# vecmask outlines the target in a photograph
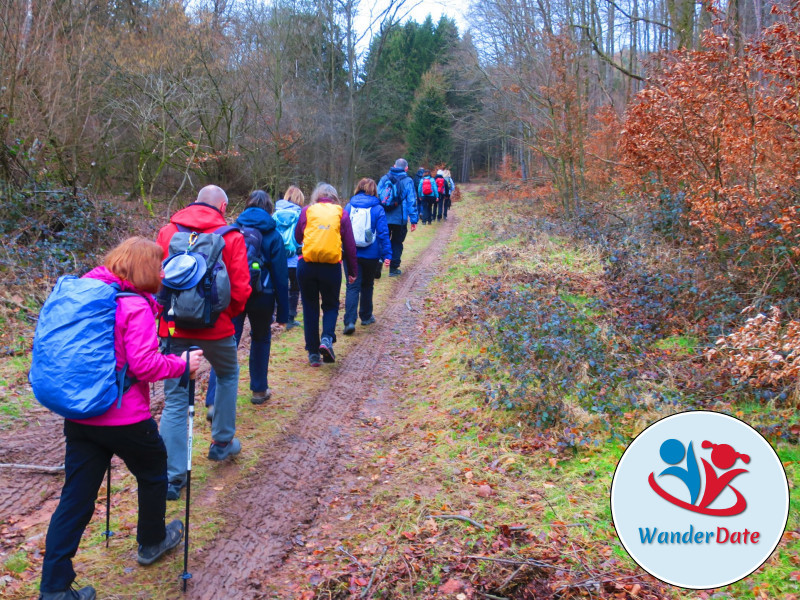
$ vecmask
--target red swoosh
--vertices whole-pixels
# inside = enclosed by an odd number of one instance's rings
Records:
[[[747,503],[742,494],[733,486],[729,486],[732,491],[736,494],[737,500],[735,504],[729,508],[719,509],[704,508],[690,504],[673,496],[664,490],[656,483],[654,473],[651,473],[648,479],[651,488],[660,496],[669,502],[684,509],[697,513],[714,516],[731,516],[740,514],[746,509]]]

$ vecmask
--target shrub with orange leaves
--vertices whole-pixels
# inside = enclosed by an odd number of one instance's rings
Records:
[[[760,313],[747,319],[744,325],[736,332],[720,338],[716,342],[717,347],[708,351],[706,356],[710,359],[722,359],[735,376],[756,386],[778,387],[796,381],[800,370],[800,322],[791,319],[787,321],[779,308],[773,306],[767,315]],[[752,307],[748,307],[744,313],[753,313]]]
[[[735,280],[780,292],[800,292],[800,272],[795,264],[800,256],[800,43],[800,0],[794,0],[789,11],[773,10],[782,20],[763,31],[761,36],[738,53],[733,35],[705,31],[702,50],[674,52],[663,57],[664,68],[654,75],[626,116],[619,147],[627,168],[623,178],[627,190],[653,198],[666,191],[685,200],[687,224],[698,232],[704,248],[716,255],[724,272]]]

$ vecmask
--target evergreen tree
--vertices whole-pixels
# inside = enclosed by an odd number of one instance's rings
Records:
[[[372,41],[363,80],[370,93],[365,94],[369,107],[363,112],[368,116],[371,139],[365,139],[366,154],[371,157],[372,169],[384,168],[385,164],[406,153],[407,149],[409,119],[415,100],[415,96],[420,88],[425,74],[438,64],[445,65],[453,61],[454,54],[458,47],[458,31],[454,21],[444,17],[435,25],[430,16],[422,23],[410,21],[401,26],[393,26]],[[442,91],[451,86],[443,82]]]
[[[445,78],[435,71],[429,71],[423,77],[412,107],[407,130],[408,155],[413,164],[427,165],[431,168],[439,164],[449,164],[452,153],[452,141],[451,137],[452,119],[446,103]]]

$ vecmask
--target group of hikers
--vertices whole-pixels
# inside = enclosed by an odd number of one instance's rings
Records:
[[[363,326],[373,325],[373,288],[384,267],[398,277],[406,232],[415,230],[421,211],[423,224],[447,218],[454,184],[447,171],[421,170],[409,177],[407,160],[400,158],[378,182],[361,178],[345,207],[333,185],[319,183],[307,202],[301,189],[292,185],[275,205],[263,189],[250,193],[243,211],[230,226],[226,218],[228,196],[214,184],[201,189],[195,202],[176,212],[154,241],[131,236],[107,254],[103,263],[80,278],[62,276],[42,309],[35,337],[30,380],[37,399],[63,416],[66,442],[64,487],[48,529],[40,590],[40,600],[93,600],[97,595],[91,586],[76,588],[72,559],[94,511],[96,498],[113,454],[120,457],[137,480],[139,508],[137,534],[139,564],[150,565],[181,542],[185,527],[179,519],[165,524],[166,501],[178,499],[190,476],[192,391],[201,356],[211,364],[206,403],[212,438],[207,459],[221,462],[240,453],[241,443],[235,436],[239,370],[237,351],[247,317],[250,327],[249,375],[252,404],[261,405],[272,396],[267,377],[273,327],[297,327],[298,302],[302,307],[305,347],[311,368],[333,362],[343,265],[346,282],[343,334],[354,334],[359,317]],[[75,331],[102,333],[95,306],[87,299],[94,294],[111,305],[107,320],[111,385],[101,404],[85,378],[97,379],[85,350],[69,362],[62,352],[71,343],[90,344],[85,340],[58,339]],[[165,403],[159,427],[150,413],[150,383],[164,379]],[[66,373],[55,383],[53,372]],[[75,310],[76,303],[91,307]]]

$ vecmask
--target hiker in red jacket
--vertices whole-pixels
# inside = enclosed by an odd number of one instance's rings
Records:
[[[208,459],[220,461],[240,453],[241,443],[234,437],[239,368],[232,318],[242,312],[251,293],[249,268],[244,238],[237,228],[228,229],[225,214],[228,203],[227,195],[221,188],[211,185],[203,188],[199,193],[196,201],[173,215],[169,223],[159,231],[157,242],[163,249],[165,258],[169,257],[169,247],[172,237],[180,230],[201,233],[213,233],[219,229],[225,242],[221,256],[230,280],[230,304],[209,328],[187,329],[175,328],[172,334],[165,318],[161,319],[159,332],[171,354],[180,354],[192,346],[200,347],[216,372],[217,382],[214,404],[215,410],[212,426],[212,442],[208,455]],[[168,459],[168,499],[177,499],[186,482],[187,457],[188,399],[185,389],[180,388],[177,379],[165,380],[165,406],[161,417],[160,432],[167,447]]]

